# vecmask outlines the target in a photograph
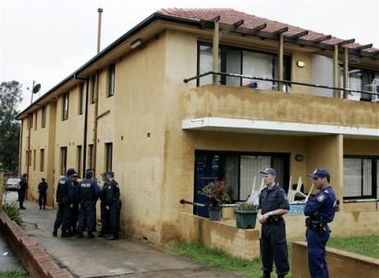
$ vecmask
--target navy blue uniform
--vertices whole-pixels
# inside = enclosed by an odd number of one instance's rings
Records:
[[[40,209],[45,209],[46,205],[47,197],[47,191],[48,185],[44,178],[39,184],[38,187],[39,199],[39,203]]]
[[[80,204],[79,213],[79,220],[78,233],[80,234],[84,232],[86,228],[89,235],[96,229],[96,207],[95,209],[97,199],[99,194],[99,189],[96,180],[87,177],[86,175],[86,179],[82,180],[79,184],[79,200]]]
[[[106,193],[106,189],[108,186],[108,182],[104,182],[102,189],[100,193],[100,200],[101,218],[101,222],[102,224],[100,234],[99,236],[101,237],[105,237],[106,235],[110,233],[110,225],[109,212],[109,208],[107,205],[106,197],[107,199]]]
[[[56,193],[56,200],[58,204],[58,209],[54,226],[54,230],[53,234],[56,235],[57,229],[61,226],[62,233],[61,236],[63,237],[72,236],[71,225],[71,218],[72,212],[71,210],[74,199],[74,190],[71,178],[70,176],[64,176],[59,180]]]
[[[74,191],[74,196],[72,208],[72,212],[71,223],[73,234],[76,234],[77,232],[78,226],[79,208],[79,183],[76,179],[71,183],[73,183]]]
[[[109,224],[110,234],[112,235],[112,239],[117,239],[118,237],[119,230],[120,214],[121,205],[119,185],[116,181],[112,179],[112,180],[108,182],[105,184],[103,189],[105,194],[105,201],[106,209],[109,219]]]
[[[23,203],[25,199],[26,191],[28,186],[26,176],[26,174],[25,174],[21,176],[21,179],[19,183],[20,187],[18,191],[18,197],[19,205],[20,209],[25,209],[25,206],[24,208]]]
[[[273,263],[275,261],[276,272],[280,275],[286,275],[289,271],[288,254],[286,237],[285,222],[282,216],[271,216],[262,225],[261,230],[260,249],[261,247],[262,263],[264,273],[272,273]],[[261,215],[274,210],[281,209],[289,210],[289,203],[284,190],[279,185],[275,185],[271,189],[265,188],[261,191],[259,198],[259,204],[258,209],[261,209]]]
[[[306,220],[306,235],[308,246],[308,262],[311,275],[312,278],[329,278],[327,266],[325,259],[325,247],[330,235],[330,230],[327,224],[333,221],[336,209],[336,197],[331,185],[320,190],[314,197],[309,199],[304,208],[304,215],[309,216]]]

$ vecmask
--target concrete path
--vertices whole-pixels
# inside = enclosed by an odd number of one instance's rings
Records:
[[[72,237],[68,238],[53,237],[52,232],[56,211],[51,209],[44,210],[40,210],[36,203],[25,201],[26,210],[22,211],[23,215],[23,219],[26,223],[24,230],[40,244],[53,259],[62,267],[66,268],[76,277],[134,277],[138,278],[153,277],[161,278],[180,277],[205,277],[209,278],[216,277],[224,278],[243,277],[234,273],[222,271],[204,265],[182,257],[176,254],[161,248],[156,247],[146,243],[134,241],[128,239],[122,238],[116,241],[109,241],[97,237],[93,239]],[[17,199],[16,192],[10,192],[7,197],[8,202]]]

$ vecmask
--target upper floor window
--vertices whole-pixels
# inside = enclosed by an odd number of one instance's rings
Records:
[[[62,113],[62,120],[67,120],[69,116],[69,94],[68,92],[63,94]]]
[[[40,171],[43,172],[44,170],[45,155],[45,151],[44,149],[40,149]]]
[[[113,64],[108,67],[108,81],[107,79],[108,85],[108,96],[113,96],[115,93],[115,64]]]
[[[97,75],[93,75],[90,79],[90,102],[91,104],[95,103],[97,96]]]
[[[46,106],[43,106],[41,110],[41,128],[45,128],[46,126]]]
[[[35,113],[34,122],[35,120],[34,125],[34,129],[37,130],[38,116],[38,109]]]
[[[86,90],[86,83],[84,82],[85,83],[81,83],[80,87],[78,103],[78,114],[81,115],[83,114],[84,99]]]
[[[76,168],[78,173],[81,173],[82,153],[82,146],[80,145],[77,146],[76,163]]]
[[[372,71],[355,68],[351,68],[349,71],[349,82],[348,87],[351,89],[360,91],[379,92],[378,85],[373,84],[374,79],[379,79],[379,72]],[[359,100],[364,101],[371,101],[373,95],[369,94],[354,92],[350,92],[349,99]],[[341,80],[343,77],[342,72],[341,74]]]
[[[219,71],[227,73],[236,74],[269,79],[278,79],[279,75],[277,65],[278,55],[230,47],[221,45],[219,53]],[[221,84],[235,86],[241,86],[248,85],[252,82],[255,82],[254,88],[265,89],[274,89],[276,85],[274,81],[269,81],[253,80],[246,78],[235,77],[229,76],[217,76],[217,82]],[[198,75],[213,70],[213,50],[211,44],[199,43],[199,54]],[[284,56],[283,75],[283,80],[291,80],[291,57],[287,55]],[[203,85],[212,83],[212,75],[209,75],[198,80],[198,85]]]

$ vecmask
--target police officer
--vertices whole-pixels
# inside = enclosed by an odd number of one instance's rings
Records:
[[[42,207],[45,211],[46,207],[46,203],[47,193],[48,185],[45,178],[42,178],[40,183],[38,184],[39,202],[40,209],[42,209]]]
[[[98,236],[101,237],[106,237],[109,233],[110,235],[110,227],[109,210],[107,209],[107,205],[106,198],[107,198],[106,194],[106,190],[108,183],[106,172],[101,174],[102,180],[102,182],[100,194],[100,207],[101,213],[100,217],[101,219],[101,223],[102,223],[100,232]]]
[[[330,184],[330,174],[326,169],[316,168],[314,172],[308,175],[309,177],[313,178],[313,182],[315,186],[319,190],[316,195],[308,200],[304,209],[304,214],[309,217],[306,220],[306,236],[307,240],[308,262],[309,270],[312,278],[329,278],[327,266],[325,259],[325,247],[330,235],[330,231],[327,224],[333,221],[336,209],[336,197],[331,185]]]
[[[72,214],[71,210],[74,198],[74,193],[73,186],[72,182],[73,176],[76,172],[73,168],[69,168],[66,173],[66,175],[61,178],[58,183],[56,194],[56,201],[58,204],[58,209],[54,225],[53,236],[57,236],[57,231],[60,226],[62,231],[61,233],[61,237],[72,237],[71,224],[71,214]]]
[[[78,173],[74,173],[73,177],[73,181],[72,181],[74,189],[73,188],[74,196],[72,210],[72,214],[71,223],[72,231],[74,235],[77,234],[78,225],[79,207],[79,175]]]
[[[121,208],[120,192],[118,183],[114,180],[114,172],[109,171],[106,176],[108,181],[104,189],[105,190],[106,210],[109,216],[109,220],[110,236],[106,237],[106,239],[111,240],[117,240],[119,235],[120,210]]]
[[[92,233],[96,230],[96,203],[99,193],[99,188],[97,184],[97,181],[93,178],[94,174],[93,169],[88,169],[90,170],[86,170],[85,177],[79,184],[79,200],[80,204],[79,213],[79,218],[78,233],[79,237],[83,237],[83,233],[87,228],[87,238],[93,238],[96,236]]]
[[[273,262],[275,262],[276,271],[279,278],[283,278],[289,271],[288,253],[286,237],[285,222],[282,215],[286,214],[289,210],[289,203],[284,190],[275,182],[276,172],[273,168],[267,168],[262,171],[260,171],[265,187],[261,192],[259,197],[258,214],[258,219],[261,224],[261,235],[260,244],[263,269],[263,278],[269,278],[273,269]]]
[[[27,178],[27,174],[25,172],[21,177],[20,181],[19,183],[20,187],[18,191],[18,196],[19,206],[22,210],[26,209],[23,205],[25,199],[28,186]]]

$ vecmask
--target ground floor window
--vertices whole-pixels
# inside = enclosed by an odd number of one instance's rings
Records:
[[[377,191],[378,193],[379,161],[379,157],[359,157],[355,156],[353,157],[345,157],[344,162],[343,179],[344,199],[363,199],[378,198]]]
[[[195,183],[194,187],[195,193],[195,203],[207,204],[207,198],[197,193],[210,182],[218,178],[226,178],[228,182],[229,193],[233,202],[242,201],[247,200],[254,184],[257,186],[261,184],[261,178],[259,171],[267,167],[272,167],[276,169],[277,173],[277,180],[287,191],[289,179],[289,154],[285,153],[262,153],[211,151],[199,150],[195,152]],[[208,217],[208,211],[206,207],[200,207],[194,206],[194,214]]]

